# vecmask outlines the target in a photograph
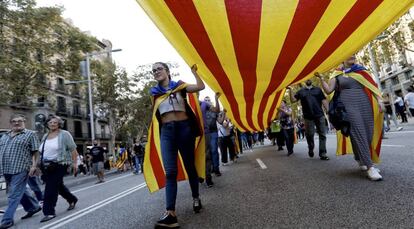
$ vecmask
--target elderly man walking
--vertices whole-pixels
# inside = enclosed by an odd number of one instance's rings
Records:
[[[12,227],[14,224],[13,218],[19,203],[22,203],[24,210],[28,213],[21,218],[23,219],[29,218],[41,210],[41,208],[35,198],[31,194],[26,187],[29,176],[34,176],[37,169],[37,163],[39,156],[38,148],[39,146],[39,141],[34,131],[25,129],[25,117],[19,114],[11,115],[10,121],[11,129],[8,133],[4,134],[0,140],[0,174],[3,174],[8,185],[8,205],[1,221],[0,229]]]

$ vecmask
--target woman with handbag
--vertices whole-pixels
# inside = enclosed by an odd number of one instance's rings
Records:
[[[153,116],[148,138],[149,141],[146,148],[144,163],[144,175],[151,192],[155,191],[160,188],[161,183],[165,184],[166,204],[166,212],[155,225],[155,228],[175,228],[179,227],[175,211],[175,206],[177,194],[177,180],[181,180],[185,179],[183,168],[184,167],[190,184],[193,200],[193,210],[197,213],[201,210],[202,206],[199,197],[199,175],[204,177],[205,171],[202,167],[205,169],[205,149],[203,143],[196,145],[196,137],[199,136],[201,140],[203,134],[201,122],[202,118],[198,100],[194,93],[204,89],[204,84],[197,73],[197,65],[192,65],[191,70],[196,80],[196,84],[187,84],[181,81],[176,82],[171,80],[170,71],[168,65],[161,62],[153,63],[152,70],[155,79],[158,83],[155,87],[151,88],[151,93],[153,104]],[[161,167],[157,158],[156,162],[154,158],[159,156],[157,149],[161,149],[161,158],[163,170],[156,170]],[[152,174],[158,178],[155,188],[151,181],[153,178]],[[181,160],[177,159],[180,152]],[[201,166],[198,162],[204,162]],[[159,130],[154,128],[159,126]]]
[[[59,117],[51,114],[46,122],[49,132],[42,138],[42,142],[40,146],[41,156],[41,160],[42,178],[45,184],[43,210],[44,216],[40,222],[46,222],[56,217],[55,208],[59,193],[69,204],[68,210],[74,209],[78,200],[63,183],[63,178],[66,173],[69,166],[73,166],[73,171],[75,175],[77,171],[77,158],[78,154],[76,149],[76,145],[71,135],[68,131],[62,130],[63,124],[63,120]]]
[[[359,164],[361,170],[366,171],[369,179],[375,181],[382,180],[382,176],[379,174],[379,170],[375,168],[373,163],[378,163],[382,136],[383,116],[383,105],[380,92],[376,84],[371,76],[364,67],[355,63],[355,56],[352,56],[343,63],[343,66],[335,71],[328,83],[324,81],[318,73],[314,73],[321,81],[323,90],[329,95],[336,90],[340,90],[339,101],[343,103],[350,126],[350,138],[355,159]]]

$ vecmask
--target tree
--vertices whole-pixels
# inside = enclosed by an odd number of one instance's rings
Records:
[[[35,0],[2,0],[0,5],[0,89],[3,93],[0,96],[0,103],[10,103],[18,105],[30,105],[30,99],[34,96],[46,96],[49,91],[46,78],[55,74],[75,79],[79,79],[79,62],[82,58],[82,53],[88,52],[96,48],[96,39],[82,33],[77,29],[66,23],[61,16],[62,9],[54,7],[46,7],[36,8]]]

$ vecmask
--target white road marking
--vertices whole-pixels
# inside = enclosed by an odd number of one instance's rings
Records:
[[[395,134],[410,133],[414,133],[414,131],[403,130],[401,131],[397,131],[387,132],[386,135],[389,134]]]
[[[94,184],[94,185],[82,188],[75,191],[72,191],[72,193],[76,193],[82,191],[92,188],[106,184],[120,179],[130,176],[134,175],[132,174],[129,174],[119,177],[109,180],[105,181],[104,183]]]
[[[108,180],[103,183],[96,184],[86,187],[73,191],[71,191],[71,193],[75,193],[86,190],[92,188],[106,184],[111,182],[114,181],[130,176],[134,175],[132,174],[129,174],[119,177],[109,180]],[[16,211],[23,210],[23,207],[18,207],[16,210]],[[59,199],[63,198],[59,196]]]
[[[256,160],[262,169],[267,169],[267,167],[260,158],[257,158]]]
[[[405,145],[392,145],[386,144],[382,144],[382,146],[389,147],[405,147]]]
[[[83,216],[100,208],[109,204],[130,194],[136,191],[145,187],[146,187],[146,183],[142,183],[139,185],[134,187],[117,194],[109,198],[103,200],[86,208],[72,214],[68,215],[65,217],[51,223],[40,228],[38,229],[45,229],[47,228],[54,229],[58,228]]]

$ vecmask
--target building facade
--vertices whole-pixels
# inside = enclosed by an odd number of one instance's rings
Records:
[[[10,130],[9,118],[12,114],[17,113],[22,114],[26,116],[26,128],[31,129],[36,131],[40,138],[47,131],[45,121],[49,114],[55,114],[61,117],[64,121],[64,125],[63,129],[68,130],[72,135],[77,145],[77,149],[80,154],[85,154],[88,146],[92,146],[91,139],[91,129],[89,119],[89,109],[87,83],[81,83],[67,84],[69,80],[62,76],[55,74],[48,74],[50,75],[38,77],[47,91],[46,95],[33,98],[29,102],[24,105],[8,104],[0,104],[0,133]],[[108,149],[110,140],[109,121],[107,117],[95,113],[95,138],[100,141],[101,145]],[[96,44],[98,51],[112,50],[112,44],[106,40],[102,40]],[[105,54],[97,57],[97,61],[112,57],[109,54]]]

